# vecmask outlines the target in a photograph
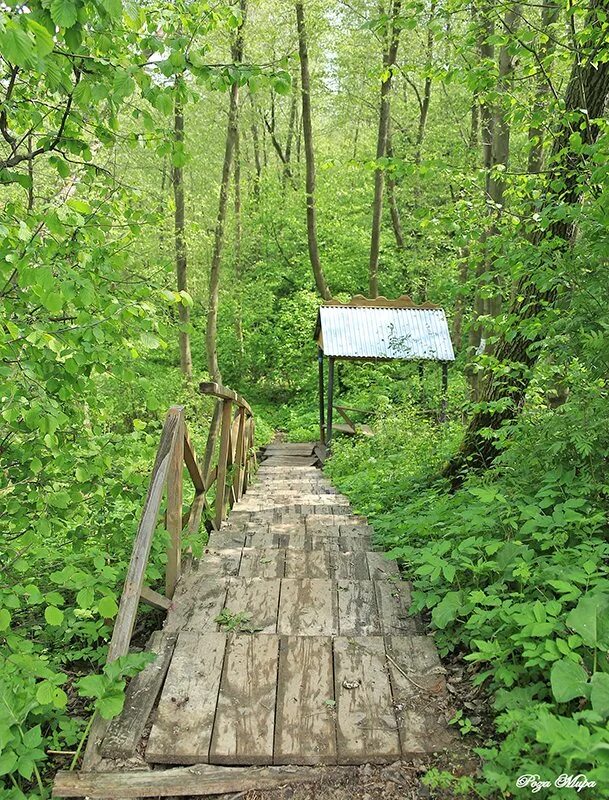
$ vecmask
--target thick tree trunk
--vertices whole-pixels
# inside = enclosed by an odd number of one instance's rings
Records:
[[[217,355],[217,330],[221,258],[224,242],[224,236],[230,177],[238,127],[238,110],[239,86],[236,82],[231,86],[229,106],[229,113],[217,216],[215,230],[209,282],[209,301],[206,334],[206,347],[208,371],[213,381],[223,383]],[[236,33],[235,40],[231,49],[234,63],[241,63],[243,54],[243,29],[246,13],[246,0],[240,0],[240,6],[242,21]]]
[[[306,196],[308,249],[316,286],[319,293],[324,300],[331,300],[331,293],[327,284],[320,260],[317,236],[316,202],[315,195],[315,167],[310,96],[310,84],[307,37],[303,5],[302,1],[295,4],[301,73],[302,119],[306,168]]]
[[[187,256],[185,236],[185,213],[183,169],[181,165],[172,165],[172,179],[174,198],[174,222],[175,260],[178,292],[187,291]],[[180,365],[182,373],[188,377],[192,377],[192,361],[189,332],[185,329],[190,323],[190,308],[183,303],[179,303],[178,309],[180,326],[179,337]],[[174,143],[182,148],[184,141],[183,82],[182,77],[177,77],[175,82],[174,115]]]
[[[378,273],[381,226],[383,206],[384,180],[384,169],[378,162],[385,156],[386,152],[390,113],[390,96],[392,80],[392,71],[396,61],[399,42],[399,27],[397,23],[401,9],[401,0],[392,0],[387,38],[387,47],[383,56],[384,77],[381,85],[379,119],[376,153],[377,166],[374,176],[374,196],[372,214],[371,240],[369,262],[369,297],[378,297]]]
[[[447,466],[444,474],[458,484],[467,469],[488,466],[497,454],[496,439],[488,435],[488,428],[495,432],[507,421],[512,420],[523,406],[532,369],[539,356],[539,345],[545,334],[543,326],[528,326],[516,323],[497,343],[494,355],[500,368],[493,372],[486,384],[482,398],[482,408],[471,419],[460,450]],[[585,144],[594,143],[598,132],[591,120],[602,118],[609,91],[609,63],[605,61],[595,63],[585,60],[574,64],[565,95],[563,117],[554,139],[549,169],[545,180],[546,190],[543,201],[546,207],[559,202],[564,206],[574,206],[580,203],[586,184],[581,174],[585,167],[584,156],[570,149],[570,137],[577,131]],[[523,323],[536,317],[556,302],[557,288],[541,288],[530,273],[520,279],[509,313],[510,317]],[[548,229],[538,229],[529,237],[528,252],[539,254],[540,258],[558,257],[569,248],[575,231],[571,223],[562,219],[554,222]],[[609,0],[592,0],[591,29],[597,23],[596,11],[609,11]],[[542,252],[543,242],[553,239],[553,253],[550,257],[547,249]]]

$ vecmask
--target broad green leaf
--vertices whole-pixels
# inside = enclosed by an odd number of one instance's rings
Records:
[[[64,612],[56,607],[54,606],[47,606],[44,613],[47,623],[52,626],[57,626],[61,625],[64,619]]]
[[[0,632],[8,629],[10,625],[11,619],[11,614],[7,609],[3,608],[0,611]]]
[[[550,676],[552,691],[557,702],[567,702],[577,697],[587,696],[588,677],[586,672],[579,664],[567,659],[561,659],[553,664]]]
[[[101,599],[98,604],[98,610],[100,615],[104,618],[114,618],[118,610],[118,607],[114,598],[109,596],[106,596]]]
[[[609,674],[597,672],[592,676],[591,683],[592,686],[590,698],[593,710],[606,719],[609,715]]]
[[[10,19],[4,31],[0,32],[0,49],[4,57],[11,63],[16,66],[27,67],[34,52],[34,44],[26,32],[18,25]]]
[[[77,8],[76,3],[71,0],[51,0],[50,7],[51,18],[55,24],[62,28],[70,28],[77,20]]]
[[[17,763],[18,759],[16,753],[12,750],[8,750],[0,754],[0,776],[2,776],[12,772]]]
[[[463,605],[463,597],[462,592],[449,591],[443,598],[433,609],[432,614],[432,619],[437,628],[443,629],[456,618]]]
[[[125,697],[123,693],[119,694],[110,694],[103,697],[97,702],[96,706],[101,716],[105,719],[111,719],[119,715],[123,709]]]
[[[566,625],[580,635],[584,643],[592,647],[609,650],[609,595],[599,594],[587,594],[580,598],[577,606],[567,615]]]

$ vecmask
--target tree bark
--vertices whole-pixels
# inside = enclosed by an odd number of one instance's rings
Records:
[[[317,233],[316,201],[315,194],[315,167],[310,96],[310,84],[307,35],[305,21],[303,3],[298,1],[295,5],[296,14],[301,74],[302,119],[306,168],[306,186],[307,232],[309,256],[317,290],[324,300],[331,300],[331,293],[327,284],[320,260]]]
[[[172,165],[172,179],[175,207],[174,218],[175,260],[178,292],[187,291],[187,256],[185,236],[185,211],[183,166]],[[186,328],[190,323],[190,308],[181,301],[178,307],[180,328],[179,336],[180,365],[182,373],[188,377],[192,377],[192,359],[189,334]],[[174,92],[174,143],[183,147],[184,141],[183,78],[179,76],[175,79]]]
[[[253,98],[250,92],[249,96],[252,112],[251,132],[254,157],[255,171],[256,175],[254,183],[254,195],[257,200],[260,192],[260,186],[262,171],[262,167],[260,153],[260,148],[258,130],[256,123],[256,110]]]
[[[530,149],[528,159],[528,173],[533,174],[541,173],[543,167],[544,139],[544,129],[538,119],[546,107],[551,90],[547,77],[547,68],[555,49],[555,40],[549,36],[546,41],[542,43],[538,57],[543,66],[538,77],[528,135]],[[541,30],[546,31],[558,20],[559,10],[559,5],[542,5],[541,16]]]
[[[384,180],[384,169],[378,162],[385,156],[386,152],[390,113],[390,96],[392,80],[392,71],[396,61],[399,42],[399,31],[398,20],[401,9],[401,0],[392,0],[389,17],[387,37],[387,46],[383,56],[384,77],[381,85],[379,119],[376,153],[377,165],[374,176],[374,196],[372,214],[372,222],[369,264],[369,295],[373,298],[378,296],[378,273],[381,225],[383,206]]]
[[[429,111],[431,97],[432,79],[430,73],[433,63],[433,59],[435,39],[433,26],[431,24],[434,17],[437,3],[436,0],[432,0],[430,7],[430,24],[428,28],[426,51],[426,73],[424,84],[423,95],[421,101],[419,121],[416,143],[415,156],[415,162],[417,166],[421,164],[422,154],[422,150]]]
[[[447,466],[443,474],[456,484],[460,483],[466,470],[489,466],[498,452],[496,438],[487,434],[497,430],[516,416],[523,405],[532,370],[539,356],[539,346],[545,335],[544,326],[529,326],[517,325],[499,339],[494,354],[499,368],[492,373],[484,388],[481,407],[471,418],[460,450]],[[591,120],[602,118],[609,93],[609,63],[603,60],[593,64],[590,60],[580,61],[580,55],[576,54],[564,100],[564,113],[555,135],[548,172],[545,179],[544,207],[556,204],[572,207],[580,203],[587,183],[580,176],[585,167],[585,155],[570,149],[570,136],[577,131],[585,144],[593,144],[599,132]],[[545,310],[555,305],[558,292],[556,285],[547,289],[547,274],[542,288],[529,272],[520,279],[509,312],[510,317],[523,323],[538,316]],[[553,239],[552,258],[560,257],[571,245],[576,230],[567,219],[555,220],[546,230],[538,228],[522,244],[528,247],[532,256],[544,258],[542,244]],[[597,21],[596,12],[609,10],[609,0],[591,0],[591,19],[588,23],[593,30]]]
[[[239,346],[239,351],[242,358],[244,354],[244,345],[242,315],[242,225],[241,202],[241,161],[239,124],[237,125],[234,155],[234,218],[235,222],[234,235],[234,258],[235,280],[236,311],[235,324],[235,332]]]
[[[405,244],[400,215],[395,192],[396,186],[396,182],[391,172],[387,174],[386,190],[392,225],[396,242],[397,249],[402,252],[405,248]],[[391,132],[389,129],[386,149],[388,158],[393,158],[393,150],[392,143]]]
[[[224,242],[224,236],[230,177],[238,127],[239,89],[238,82],[231,85],[229,107],[229,113],[217,216],[215,230],[209,282],[209,301],[206,334],[206,347],[208,371],[212,380],[222,384],[222,377],[218,361],[217,348],[217,330],[221,259]],[[246,0],[240,0],[241,22],[237,30],[231,50],[233,63],[241,63],[243,55],[243,29],[246,13]]]

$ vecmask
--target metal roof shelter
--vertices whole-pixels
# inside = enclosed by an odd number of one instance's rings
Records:
[[[318,345],[320,430],[321,441],[328,445],[332,437],[332,419],[335,360],[368,360],[385,361],[398,359],[419,362],[432,361],[441,363],[443,390],[446,397],[447,381],[447,366],[455,357],[444,310],[430,303],[417,306],[406,294],[394,300],[381,297],[370,299],[358,294],[346,302],[331,300],[319,308],[314,337]],[[324,355],[328,356],[327,427],[325,423],[324,402]]]

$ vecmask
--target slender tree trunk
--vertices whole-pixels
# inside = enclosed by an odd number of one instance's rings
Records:
[[[175,260],[178,292],[187,291],[187,256],[185,236],[185,213],[183,168],[180,161],[179,165],[173,164],[172,169],[172,180],[175,206],[174,217]],[[182,373],[188,377],[192,377],[192,360],[189,334],[187,327],[190,323],[190,308],[181,302],[178,307],[180,328],[179,336],[180,365]],[[184,141],[183,78],[179,76],[175,79],[174,92],[174,141],[179,150],[178,154],[181,158]]]
[[[396,242],[397,249],[401,251],[405,249],[405,245],[403,232],[400,215],[395,192],[396,186],[396,182],[390,170],[387,175],[386,191],[389,206],[392,225]],[[389,130],[388,135],[386,151],[389,158],[393,158],[393,152],[391,130]]]
[[[254,195],[256,199],[259,197],[262,168],[260,153],[260,148],[258,130],[256,123],[256,110],[253,98],[250,92],[249,97],[251,106],[252,114],[251,130],[255,169],[256,175],[254,185]]]
[[[535,276],[527,273],[519,281],[509,314],[518,323],[499,339],[494,354],[499,367],[485,384],[481,407],[470,420],[461,449],[445,470],[446,476],[459,483],[467,469],[488,466],[497,454],[496,440],[487,433],[489,429],[497,431],[505,422],[514,418],[523,406],[532,370],[539,356],[539,343],[545,336],[544,327],[521,324],[538,316],[546,309],[555,305],[557,298],[557,287],[544,288],[536,283]],[[592,62],[588,59],[580,63],[578,54],[566,89],[563,115],[554,139],[548,173],[545,178],[544,206],[549,207],[559,202],[564,206],[577,206],[587,186],[581,175],[586,170],[585,155],[570,149],[570,137],[577,131],[585,145],[594,143],[598,134],[597,128],[591,121],[603,117],[609,92],[609,61]],[[575,232],[572,222],[561,218],[545,229],[538,228],[529,238],[528,253],[542,259],[557,258],[571,246]],[[609,11],[609,0],[592,0],[589,24],[593,30],[597,20],[596,11]],[[550,239],[553,243],[552,255],[542,245]]]
[[[286,181],[292,179],[291,164],[291,158],[297,115],[297,99],[298,81],[295,76],[293,86],[293,92],[290,107],[290,111],[286,141],[285,151],[284,178]]]
[[[34,170],[33,159],[29,157],[27,164],[27,170],[29,181],[27,192],[28,201],[27,204],[27,211],[33,211],[35,201],[34,188]],[[31,134],[27,141],[28,153],[30,157],[33,150]]]
[[[241,201],[241,161],[239,124],[238,123],[235,140],[234,163],[234,217],[235,221],[234,240],[235,293],[236,299],[235,333],[239,346],[239,351],[242,358],[244,354],[244,345],[242,315],[242,228]]]
[[[239,88],[236,81],[230,89],[229,115],[219,199],[210,272],[209,289],[209,301],[206,334],[206,347],[208,371],[213,381],[223,383],[217,355],[217,331],[221,259],[224,242],[224,236],[230,177],[238,127],[238,108]],[[243,54],[243,29],[246,13],[246,0],[239,0],[242,20],[231,48],[233,63],[241,63]]]
[[[307,39],[303,3],[297,1],[295,6],[297,23],[301,76],[302,116],[306,169],[306,184],[307,230],[309,255],[317,290],[324,300],[331,300],[331,293],[327,284],[320,260],[317,236],[316,201],[315,196],[315,167],[310,97],[310,83]]]
[[[543,167],[544,131],[539,119],[546,108],[551,89],[545,73],[547,71],[548,63],[555,49],[555,40],[549,36],[546,41],[542,43],[538,56],[540,61],[544,66],[544,71],[540,71],[537,83],[528,135],[530,149],[528,159],[528,173],[533,174],[541,173]],[[542,6],[541,15],[541,30],[546,31],[558,20],[559,6],[550,4]]]
[[[419,125],[418,124],[415,154],[415,164],[421,165],[422,151],[431,98],[432,79],[430,74],[433,64],[434,47],[435,41],[433,25],[432,25],[435,14],[437,4],[436,0],[432,0],[430,8],[430,17],[427,37],[426,52],[426,74],[420,110]]]
[[[386,153],[390,114],[390,96],[392,80],[392,71],[396,61],[399,41],[399,27],[397,23],[401,9],[401,0],[393,0],[389,16],[387,39],[387,47],[383,56],[384,77],[381,85],[379,119],[376,153],[377,166],[375,170],[374,181],[374,196],[372,214],[372,222],[369,264],[369,291],[370,297],[378,297],[378,273],[380,246],[380,239],[383,205],[384,183],[384,169],[379,163]]]

